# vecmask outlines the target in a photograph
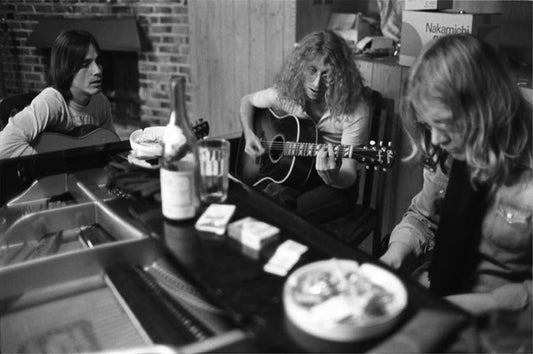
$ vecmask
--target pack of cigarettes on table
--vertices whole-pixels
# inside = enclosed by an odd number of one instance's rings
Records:
[[[227,226],[236,208],[236,205],[224,204],[211,204],[198,219],[195,225],[195,228],[200,231],[211,232],[220,235],[224,234]]]
[[[240,242],[241,242],[241,236],[242,228],[243,224],[250,220],[254,219],[250,217],[246,217],[233,222],[228,225],[228,236]]]
[[[276,239],[280,232],[279,228],[251,217],[247,217],[231,223],[228,227],[228,234],[230,237],[235,239],[251,249],[260,250],[262,246],[271,241]]]
[[[308,247],[297,242],[289,239],[279,245],[274,254],[264,266],[263,269],[267,272],[281,276],[287,275],[290,270],[299,260],[303,253],[307,251]]]
[[[255,249],[253,249],[245,245],[242,245],[241,248],[241,252],[246,256],[255,260],[259,260],[260,258],[260,252],[262,251]]]

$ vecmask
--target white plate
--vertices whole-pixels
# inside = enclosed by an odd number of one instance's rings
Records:
[[[150,169],[157,169],[161,166],[160,165],[159,163],[155,164],[151,164],[144,159],[138,158],[136,155],[135,150],[134,150],[130,152],[130,153],[127,157],[129,163],[145,168]],[[152,157],[155,158],[157,157]]]
[[[157,157],[162,155],[162,148],[163,136],[165,128],[164,126],[155,126],[137,130],[130,134],[130,144],[132,148],[136,153],[137,156],[146,156]]]
[[[298,269],[290,275],[285,284],[283,292],[283,300],[287,316],[297,327],[306,332],[317,337],[338,342],[349,342],[371,338],[379,335],[389,330],[396,324],[407,305],[407,291],[400,279],[385,269],[369,263],[360,265],[356,262],[351,260],[332,259],[308,264]],[[372,303],[377,305],[380,311],[372,313],[367,306],[370,298],[382,300]],[[369,292],[361,291],[363,284],[374,290]],[[307,280],[306,285],[314,285],[303,290],[303,279]],[[331,287],[324,287],[324,284],[337,284]],[[329,281],[316,281],[320,277]],[[351,274],[353,279],[361,279],[356,281],[348,278]],[[374,294],[380,294],[379,298]]]

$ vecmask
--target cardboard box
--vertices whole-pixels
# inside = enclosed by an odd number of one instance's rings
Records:
[[[404,6],[404,10],[436,10],[451,9],[453,6],[453,0],[405,0]]]
[[[456,33],[470,33],[479,38],[485,40],[494,45],[497,40],[496,30],[499,28],[501,14],[483,14],[461,13],[449,11],[434,12],[432,11],[403,11],[402,19],[401,42],[399,61],[399,65],[411,66],[425,44],[444,35]]]
[[[327,28],[333,30],[347,41],[349,45],[355,46],[357,42],[364,38],[379,33],[379,24],[374,25],[370,23],[368,18],[364,17],[361,13],[332,13],[328,23]]]

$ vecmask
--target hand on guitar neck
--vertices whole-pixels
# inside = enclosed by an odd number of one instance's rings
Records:
[[[266,181],[291,185],[301,185],[307,181],[314,167],[315,156],[324,145],[318,142],[318,131],[315,123],[309,119],[300,119],[292,115],[279,115],[268,109],[256,109],[254,120],[254,133],[257,138],[253,143],[255,153],[249,154],[249,147],[245,152],[246,142],[243,136],[240,142],[239,153],[237,157],[236,174],[243,181],[254,186]],[[354,159],[361,163],[373,168],[385,170],[394,163],[396,156],[389,143],[386,147],[381,143],[372,142],[367,146],[335,145],[333,149],[335,154],[340,157]],[[265,152],[260,154],[261,149]]]

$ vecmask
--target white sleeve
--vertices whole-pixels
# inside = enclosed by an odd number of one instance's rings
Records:
[[[0,133],[0,158],[10,158],[25,155],[29,155],[37,153],[31,144],[39,134],[46,130],[50,126],[54,126],[58,122],[68,116],[66,102],[58,91],[54,89],[48,88],[40,93],[28,106],[9,120],[7,125]]]

